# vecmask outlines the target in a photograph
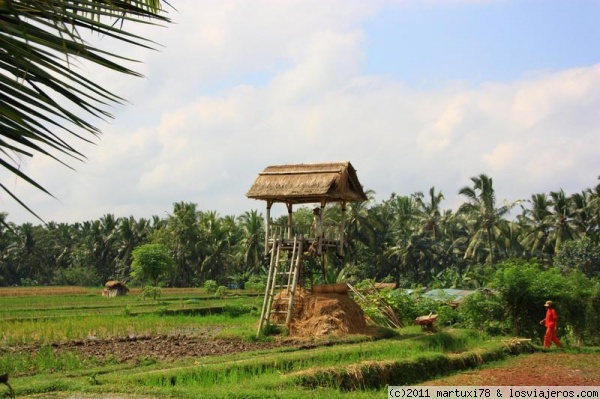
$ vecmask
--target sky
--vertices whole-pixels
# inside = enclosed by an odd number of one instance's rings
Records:
[[[176,10],[166,8],[173,23],[163,27],[131,27],[135,32],[157,43],[157,51],[135,48],[96,37],[88,39],[141,62],[130,65],[145,77],[120,76],[86,64],[73,65],[105,87],[128,100],[128,104],[111,106],[114,120],[93,122],[104,132],[92,145],[72,139],[70,143],[87,156],[86,162],[67,161],[74,171],[47,157],[37,155],[22,162],[21,168],[55,196],[45,194],[1,170],[0,181],[18,195],[45,221],[70,223],[97,219],[110,212],[117,217],[167,217],[176,202],[193,202],[199,210],[237,216],[254,208],[264,214],[265,203],[244,196],[257,176],[267,165],[322,162],[351,161],[365,190],[373,190],[378,203],[394,194],[406,196],[434,188],[444,194],[443,209],[454,209],[466,200],[457,191],[472,184],[471,178],[484,173],[492,178],[498,202],[524,200],[534,194],[562,190],[571,195],[597,185],[600,174],[600,23],[600,0],[429,0],[425,1],[303,0],[238,1],[170,0]],[[4,194],[0,196],[0,211],[7,212],[9,222],[41,222]]]

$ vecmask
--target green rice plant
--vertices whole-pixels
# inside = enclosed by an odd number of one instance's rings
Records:
[[[370,341],[321,347],[308,351],[291,351],[267,354],[244,354],[244,359],[239,359],[239,355],[218,358],[209,363],[180,368],[174,371],[167,370],[144,372],[126,377],[132,380],[125,385],[133,383],[151,387],[184,386],[212,387],[225,384],[241,386],[258,379],[273,378],[274,381],[279,381],[281,376],[312,368],[335,367],[346,367],[351,365],[369,361],[393,361],[397,359],[414,358],[428,353],[432,355],[443,355],[433,349],[426,351],[423,347],[440,348],[439,342],[432,340],[421,346],[419,340],[423,335],[422,331],[419,337],[404,337],[392,340]],[[454,335],[447,333],[447,338],[442,338],[443,342],[451,340]],[[446,343],[443,344],[451,349],[457,346]],[[457,332],[455,336],[460,337],[462,332]]]
[[[386,361],[368,361],[348,366],[321,368],[299,372],[290,377],[289,383],[315,389],[319,387],[339,388],[344,391],[375,389],[381,388],[391,384],[396,385],[414,385],[438,376],[461,370],[477,367],[483,363],[501,359],[512,353],[531,350],[529,345],[516,346],[511,350],[507,350],[505,345],[497,343],[494,347],[484,352],[466,352],[458,356],[450,356],[439,353],[428,353],[398,360]]]
[[[5,353],[0,356],[0,369],[10,374],[15,375],[56,372],[60,371],[75,370],[87,367],[92,361],[86,361],[79,355],[68,352],[55,353],[52,347],[48,346],[43,346],[32,354],[28,353]]]

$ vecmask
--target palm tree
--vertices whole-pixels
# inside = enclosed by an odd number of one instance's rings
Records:
[[[48,156],[64,164],[61,156],[82,161],[85,157],[68,140],[73,139],[89,141],[99,134],[99,130],[80,115],[101,119],[113,117],[106,109],[109,104],[124,102],[120,97],[101,87],[92,80],[73,69],[73,60],[84,60],[120,73],[136,76],[140,74],[121,65],[127,58],[87,43],[80,34],[84,31],[94,32],[99,35],[136,46],[150,48],[151,42],[126,30],[125,23],[161,24],[170,21],[161,14],[161,2],[157,0],[82,0],[76,1],[0,0],[0,84],[2,95],[0,99],[0,165],[37,188],[47,193],[45,189],[21,170],[20,165],[23,157],[31,157],[37,154]],[[24,203],[5,186],[0,184],[2,190],[35,215]]]
[[[588,204],[589,211],[590,217],[591,229],[590,236],[596,243],[600,242],[600,184],[599,184],[594,188],[588,190],[590,197]]]
[[[494,266],[495,239],[499,231],[499,226],[506,221],[502,218],[513,208],[514,204],[507,204],[496,208],[496,198],[492,179],[483,173],[478,176],[472,177],[473,187],[466,186],[459,190],[459,194],[464,195],[469,201],[460,206],[459,211],[467,217],[473,228],[465,253],[465,258],[474,258],[477,251],[481,248],[485,248],[488,254],[488,258],[491,266]]]
[[[14,260],[14,253],[18,251],[20,246],[19,236],[16,233],[16,227],[13,223],[6,220],[8,215],[4,212],[0,212],[0,286],[10,285],[18,283],[18,277],[17,264]]]
[[[549,239],[553,246],[553,254],[559,253],[558,252],[562,243],[566,240],[577,238],[577,232],[573,224],[573,217],[572,198],[567,196],[562,189],[558,191],[549,193],[552,199],[552,204],[553,212],[547,217],[550,224],[552,224],[552,229],[549,235]]]
[[[117,235],[117,240],[116,244],[118,253],[117,256],[117,274],[121,279],[127,276],[129,276],[132,259],[132,253],[135,248],[147,242],[150,231],[149,220],[142,218],[137,221],[132,215],[128,218],[118,218]]]
[[[425,201],[423,193],[419,192],[415,193],[414,195],[417,206],[416,213],[417,222],[419,226],[419,233],[423,233],[429,235],[433,240],[437,240],[440,233],[441,226],[440,226],[442,215],[440,207],[441,201],[445,198],[441,192],[435,193],[435,187],[431,187],[429,191],[428,202]]]
[[[256,210],[252,210],[249,212],[247,211],[238,218],[242,232],[242,238],[239,244],[244,254],[243,258],[244,268],[243,272],[255,272],[259,270],[264,250],[264,218]]]
[[[375,231],[377,230],[376,221],[370,216],[368,204],[374,202],[375,191],[366,189],[365,193],[368,199],[366,202],[356,202],[348,204],[347,209],[346,229],[345,233],[346,237],[345,242],[348,248],[346,258],[349,263],[358,263],[359,248],[363,245],[369,246],[375,242]]]
[[[174,204],[173,214],[168,217],[165,227],[157,231],[160,238],[158,242],[163,242],[172,255],[175,261],[175,270],[171,283],[175,286],[181,286],[185,287],[197,285],[198,279],[199,267],[202,261],[203,246],[205,243],[203,242],[199,225],[199,213],[196,208],[196,204],[183,202],[179,202]]]
[[[530,200],[528,200],[531,206],[528,210],[524,208],[522,213],[518,218],[524,230],[523,237],[521,243],[526,250],[533,255],[542,256],[550,251],[547,250],[548,237],[552,226],[549,222],[549,217],[552,213],[550,209],[551,205],[551,201],[546,194],[540,193],[532,195]]]
[[[589,190],[585,190],[580,193],[575,193],[570,197],[572,212],[572,223],[576,231],[578,236],[587,236],[593,232],[592,213],[592,208],[589,203],[593,200],[592,194]]]

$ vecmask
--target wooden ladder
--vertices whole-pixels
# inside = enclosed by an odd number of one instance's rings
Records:
[[[291,247],[282,240],[278,239],[274,240],[271,250],[270,264],[261,315],[257,333],[257,338],[261,333],[264,326],[270,323],[271,316],[275,314],[286,314],[286,324],[289,324],[291,320],[299,273],[301,263],[303,254],[302,250],[304,245],[302,236],[295,237]],[[274,310],[273,307],[274,302],[287,302],[287,311]],[[280,296],[276,298],[276,292],[284,290],[287,296]],[[288,255],[291,249],[291,256]]]

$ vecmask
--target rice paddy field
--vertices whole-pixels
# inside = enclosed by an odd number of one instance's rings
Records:
[[[100,289],[73,287],[0,288],[0,374],[9,373],[9,383],[17,397],[40,398],[92,398],[96,399],[167,398],[337,398],[358,398],[387,397],[387,385],[417,385],[465,370],[475,370],[485,364],[535,350],[527,342],[503,338],[491,338],[475,331],[442,328],[432,333],[411,325],[396,331],[380,329],[377,334],[296,338],[282,334],[256,338],[256,330],[263,298],[260,293],[232,290],[224,297],[218,298],[199,289],[164,289],[157,300],[143,300],[140,292],[134,289],[125,296],[110,298],[102,297]],[[9,395],[0,384],[0,397]]]

